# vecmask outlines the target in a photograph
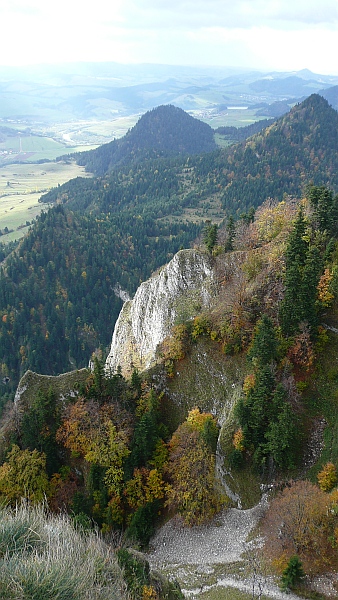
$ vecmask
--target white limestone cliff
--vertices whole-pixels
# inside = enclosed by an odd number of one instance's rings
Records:
[[[110,352],[106,361],[106,372],[115,372],[119,366],[124,376],[128,377],[135,367],[140,371],[152,367],[156,362],[156,352],[160,343],[169,335],[174,324],[179,321],[184,321],[195,316],[204,307],[209,306],[215,296],[215,289],[216,285],[213,274],[211,258],[197,250],[189,249],[178,252],[169,263],[147,281],[141,284],[132,300],[125,302],[115,326]]]

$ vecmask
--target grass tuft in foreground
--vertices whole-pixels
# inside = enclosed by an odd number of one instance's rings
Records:
[[[55,516],[45,512],[42,507],[30,507],[23,505],[13,510],[6,508],[0,509],[0,597],[9,600],[87,600],[119,600],[125,597],[125,585],[122,571],[118,564],[114,551],[105,544],[95,532],[80,532],[75,530],[69,518],[65,515]]]

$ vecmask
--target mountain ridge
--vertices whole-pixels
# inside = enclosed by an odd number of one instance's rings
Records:
[[[265,199],[269,197],[281,200],[284,194],[299,195],[304,191],[304,185],[311,183],[315,185],[330,185],[334,190],[338,189],[337,163],[338,131],[338,114],[323,97],[314,93],[301,103],[292,108],[290,112],[278,119],[266,129],[239,145],[231,147],[224,158],[228,164],[223,166],[223,184],[225,188],[222,201],[224,208],[234,210],[240,201],[247,209],[250,205],[257,206]],[[265,198],[261,198],[263,191]]]

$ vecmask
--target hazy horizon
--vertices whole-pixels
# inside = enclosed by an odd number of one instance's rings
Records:
[[[324,0],[319,4],[314,0],[300,0],[296,3],[289,0],[239,0],[235,3],[229,0],[185,0],[116,0],[108,6],[104,0],[97,0],[95,4],[76,0],[61,0],[56,4],[47,3],[43,0],[4,0],[0,7],[2,34],[0,42],[0,65],[15,66],[77,62],[115,62],[125,64],[152,64],[182,66],[238,68],[268,71],[297,71],[305,69],[324,75],[338,75],[338,65],[335,57],[338,26],[338,3],[334,0]]]

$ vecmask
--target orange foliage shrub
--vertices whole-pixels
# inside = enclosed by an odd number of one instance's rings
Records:
[[[243,391],[246,396],[247,396],[249,391],[253,388],[254,388],[256,381],[255,374],[251,374],[253,373],[249,374],[245,377],[243,385]]]
[[[70,472],[63,475],[59,473],[54,473],[50,481],[50,489],[48,505],[52,511],[58,512],[61,510],[69,510],[71,506],[74,495],[79,486],[79,482],[75,474],[69,471]]]
[[[242,453],[245,449],[243,442],[244,442],[244,436],[242,428],[240,428],[234,433],[233,440],[233,446],[236,448],[234,449],[241,451]]]
[[[317,287],[318,291],[318,299],[323,307],[330,307],[334,299],[334,295],[330,289],[331,283],[333,279],[333,274],[327,267],[320,279],[319,283]]]
[[[332,504],[330,496],[308,481],[293,482],[273,499],[263,521],[263,531],[266,539],[265,552],[275,565],[282,564],[293,555],[298,555],[302,562],[305,572],[309,574],[314,574],[327,571],[338,566],[338,558],[337,553],[333,551],[332,544],[335,529],[337,525],[338,516],[330,509]]]
[[[313,363],[315,359],[315,355],[312,342],[310,336],[310,331],[308,326],[306,323],[302,323],[300,326],[301,333],[295,338],[295,343],[289,350],[287,355],[290,361],[294,364],[305,368],[309,370]]]
[[[172,330],[171,335],[164,339],[161,345],[161,353],[163,354],[164,360],[182,360],[185,356],[187,350],[189,338],[187,327],[183,324],[180,324],[173,327]]]

